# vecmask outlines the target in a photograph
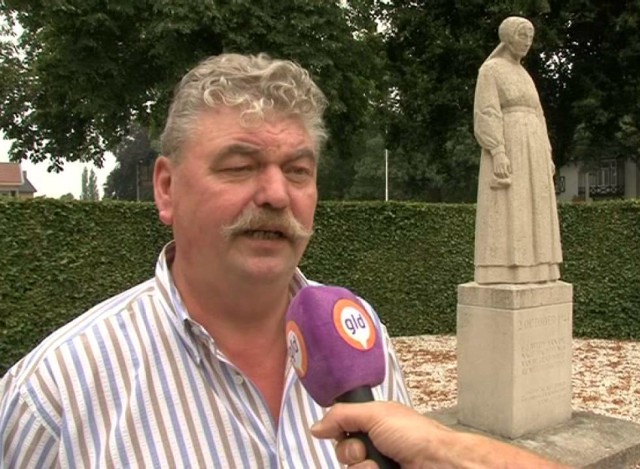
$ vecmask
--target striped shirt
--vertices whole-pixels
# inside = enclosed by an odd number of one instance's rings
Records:
[[[115,467],[296,468],[339,468],[331,441],[314,439],[307,429],[326,412],[305,391],[291,365],[287,365],[280,419],[276,425],[260,392],[244,374],[220,352],[205,329],[190,318],[172,281],[169,266],[173,258],[174,246],[171,242],[160,255],[153,278],[96,306],[51,335],[13,367],[0,381],[0,467],[15,468],[68,467],[73,468]],[[386,381],[372,390],[377,400],[393,400],[410,404],[401,371],[384,327],[379,325],[384,332],[387,372]],[[298,270],[289,286],[292,294],[309,283]],[[362,302],[377,322],[378,317],[367,303]]]

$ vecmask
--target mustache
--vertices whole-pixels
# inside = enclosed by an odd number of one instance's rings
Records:
[[[222,228],[223,236],[228,239],[232,237],[248,231],[262,230],[269,231],[278,231],[284,234],[288,238],[294,240],[302,240],[309,239],[313,234],[313,229],[307,229],[288,211],[273,210],[261,208],[250,208],[243,211],[240,215],[233,223]]]

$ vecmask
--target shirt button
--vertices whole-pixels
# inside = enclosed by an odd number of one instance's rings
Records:
[[[234,380],[237,385],[241,385],[244,383],[244,379],[241,375],[237,374],[234,375]]]

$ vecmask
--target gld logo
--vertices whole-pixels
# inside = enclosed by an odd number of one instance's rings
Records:
[[[297,325],[294,321],[288,321],[286,328],[286,337],[289,357],[296,372],[300,378],[304,377],[307,371],[307,367],[308,361],[306,347],[303,337]]]
[[[354,348],[364,351],[370,349],[375,344],[376,336],[376,329],[370,316],[362,305],[350,299],[341,299],[336,302],[333,311],[333,317],[334,325],[341,338]]]

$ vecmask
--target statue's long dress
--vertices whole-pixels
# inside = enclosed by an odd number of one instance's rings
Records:
[[[559,279],[559,267],[562,257],[556,201],[551,162],[551,150],[545,121],[537,91],[531,77],[521,65],[502,58],[493,58],[484,63],[480,69],[476,87],[474,109],[474,133],[482,149],[480,166],[475,241],[475,281],[479,283],[521,283],[551,281]],[[494,178],[492,155],[503,149],[511,163],[511,185],[491,188]]]

